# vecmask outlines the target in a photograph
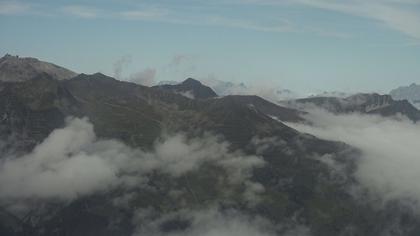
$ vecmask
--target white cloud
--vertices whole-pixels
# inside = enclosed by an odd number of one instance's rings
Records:
[[[63,11],[68,14],[78,17],[83,18],[98,18],[96,17],[100,16],[100,10],[92,7],[79,5],[68,5],[70,6],[66,6],[62,7],[62,11]]]
[[[113,68],[114,72],[114,77],[117,79],[122,79],[123,75],[124,68],[132,62],[132,57],[129,55],[125,55],[114,62]]]
[[[52,11],[44,5],[39,5],[38,10],[38,15],[58,15],[64,13],[75,17],[87,19],[102,18],[121,20],[134,20],[174,24],[198,26],[223,27],[265,32],[281,33],[284,32],[311,32],[320,35],[332,37],[346,38],[349,36],[342,33],[332,32],[314,27],[307,28],[305,27],[298,27],[294,25],[287,19],[276,17],[234,17],[230,15],[224,15],[213,12],[203,12],[200,14],[191,13],[191,9],[187,7],[176,8],[163,6],[159,7],[153,6],[137,8],[139,7],[120,11],[101,9],[93,6],[77,5],[68,5],[57,8],[60,11]],[[0,3],[0,14],[9,14],[26,13],[30,6],[29,5],[15,2]]]
[[[217,26],[250,30],[268,32],[288,32],[294,30],[290,22],[284,19],[272,19],[266,22],[261,22],[260,19],[252,18],[245,19],[243,18],[236,18],[214,14],[202,13],[204,14],[191,14],[187,12],[175,11],[168,8],[154,8],[150,9],[145,9],[125,11],[118,13],[123,19],[133,20],[152,21],[175,24],[205,26]]]
[[[125,68],[129,66],[132,62],[132,57],[129,55],[125,55],[114,62],[114,69],[113,67],[114,73],[114,78],[121,80],[124,80],[146,86],[152,86],[156,84],[156,78],[157,70],[154,68],[147,68],[141,71],[132,74],[128,76],[124,76]]]
[[[195,97],[192,91],[186,91],[182,92],[174,92],[190,99],[195,99]]]
[[[249,178],[252,168],[263,165],[264,161],[260,157],[243,155],[240,151],[233,152],[229,150],[229,144],[212,135],[207,135],[200,138],[188,139],[183,135],[164,136],[154,143],[153,151],[146,152],[142,150],[130,148],[122,143],[114,140],[98,140],[95,135],[92,124],[85,119],[68,119],[66,127],[54,131],[30,153],[23,156],[2,158],[0,164],[0,199],[18,199],[35,198],[44,199],[55,198],[67,200],[72,200],[79,196],[107,190],[117,186],[129,188],[133,186],[138,187],[147,184],[145,175],[155,171],[177,178],[188,172],[197,170],[206,162],[226,169],[228,174],[228,181],[238,185]],[[261,189],[251,186],[255,190],[260,193]]]
[[[290,22],[284,19],[272,20],[268,22],[264,23],[259,21],[255,19],[246,19],[226,17],[224,16],[212,15],[214,16],[208,16],[203,23],[206,25],[215,26],[220,26],[234,28],[252,30],[256,31],[269,32],[290,32],[294,31],[294,28]]]
[[[95,140],[92,126],[84,120],[72,120],[65,129],[56,130],[29,154],[22,157],[3,160],[0,166],[0,197],[29,197],[33,196],[40,197],[54,197],[73,198],[80,194],[105,188],[114,179],[116,170],[104,159],[95,155],[90,155],[85,152],[81,152],[81,149]]]
[[[148,8],[150,9],[146,9],[132,10],[120,12],[119,14],[123,19],[134,20],[163,20],[165,16],[169,15],[169,10],[160,8]]]
[[[0,15],[17,15],[27,13],[31,8],[32,7],[28,4],[15,1],[1,1],[0,4]]]
[[[276,230],[281,231],[283,236],[310,236],[310,230],[303,226],[289,226],[288,229],[280,225],[274,225],[269,221],[261,217],[255,216],[249,216],[237,211],[221,211],[215,207],[198,210],[183,210],[156,217],[153,209],[145,209],[138,211],[132,223],[139,225],[137,232],[133,235],[138,236],[142,235],[161,236],[165,235],[170,236],[243,236],[271,236],[278,235]],[[161,225],[173,219],[187,221],[189,225],[186,229],[173,232],[163,232]],[[136,224],[141,221],[143,224]]]
[[[375,1],[377,0],[362,1],[358,0],[344,1],[308,0],[296,0],[291,2],[311,7],[334,11],[366,18],[378,21],[390,28],[405,34],[416,39],[420,39],[420,14],[418,10],[411,10],[409,5],[420,3],[417,1]]]
[[[331,37],[348,38],[349,34],[338,32],[334,32],[314,26],[297,26],[291,23],[288,19],[256,17],[247,18],[222,15],[211,12],[199,14],[191,14],[190,9],[186,8],[152,7],[135,8],[119,11],[113,11],[105,12],[101,9],[89,6],[79,5],[68,5],[60,8],[61,11],[73,16],[90,19],[98,17],[116,19],[150,21],[177,24],[205,26],[213,26],[233,28],[251,30],[265,32],[311,32],[320,35]],[[239,3],[286,6],[292,4],[338,12],[374,20],[379,22],[392,29],[398,31],[415,39],[420,39],[420,14],[418,8],[420,4],[417,0],[386,0],[382,1],[376,0],[360,1],[362,0],[339,1],[317,0],[288,0],[284,1],[276,0],[237,0],[230,3]],[[0,3],[0,14],[7,15],[20,14],[27,13],[32,7],[28,4],[15,1],[5,1]],[[50,13],[43,5],[43,14]]]
[[[135,83],[146,86],[152,86],[156,84],[156,73],[157,73],[156,69],[152,68],[147,68],[142,71],[135,73],[129,76],[128,80]]]
[[[287,124],[300,131],[309,133],[324,139],[341,141],[360,149],[362,153],[361,159],[357,161],[357,169],[355,175],[359,181],[363,185],[386,201],[400,199],[409,199],[420,202],[420,187],[417,180],[420,179],[420,155],[419,151],[420,129],[420,124],[415,124],[407,120],[400,120],[385,118],[378,116],[370,116],[357,114],[341,115],[334,115],[321,110],[311,110],[307,118],[314,125],[294,124]]]
[[[420,2],[417,0],[358,0],[340,1],[318,0],[241,0],[234,1],[232,2],[243,4],[274,5],[282,6],[286,7],[290,4],[338,12],[345,14],[361,17],[377,21],[392,29],[400,32],[414,39],[420,39],[420,15],[419,8]],[[330,32],[320,29],[322,30],[314,30],[321,34],[328,36],[328,35],[347,38],[350,35],[339,33]]]

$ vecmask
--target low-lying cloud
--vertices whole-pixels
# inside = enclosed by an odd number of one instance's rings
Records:
[[[144,151],[140,149],[132,148],[116,140],[101,140],[96,137],[93,126],[87,119],[69,118],[65,127],[54,131],[41,143],[35,147],[33,151],[23,156],[8,156],[1,159],[0,164],[0,198],[7,199],[16,199],[34,198],[47,199],[51,198],[69,200],[85,195],[118,187],[137,187],[148,184],[146,175],[154,171],[176,178],[188,172],[198,170],[203,164],[210,163],[227,170],[229,181],[236,183],[247,180],[250,175],[252,168],[263,165],[264,161],[260,157],[245,155],[238,151],[230,151],[228,143],[212,135],[205,135],[201,138],[189,139],[184,135],[178,134],[170,136],[165,135],[156,141],[152,151]],[[262,191],[256,187],[252,186],[257,191]]]
[[[134,83],[150,87],[150,86],[154,86],[156,83],[156,78],[157,70],[152,68],[147,68],[142,71],[131,74],[128,79],[130,82],[134,82]]]
[[[130,55],[126,55],[120,58],[115,62],[114,61],[113,69],[114,77],[117,79],[121,80],[123,75],[124,68],[132,62],[132,58]]]
[[[335,115],[322,110],[310,110],[306,118],[312,123],[312,125],[288,123],[290,126],[302,132],[309,133],[324,139],[341,141],[356,147],[362,151],[362,157],[357,162],[357,169],[355,173],[357,180],[374,193],[381,197],[384,201],[403,199],[408,199],[420,202],[420,185],[417,183],[420,178],[420,124],[415,124],[407,119],[399,119],[386,118],[378,116],[357,114],[339,115]]]
[[[133,219],[133,223],[139,226],[134,236],[146,235],[157,236],[198,236],[272,236],[276,235],[291,236],[310,236],[310,230],[306,227],[298,225],[286,225],[274,224],[265,218],[258,216],[251,216],[235,210],[221,210],[216,207],[212,207],[199,210],[186,209],[164,215],[155,214],[154,209],[140,209],[135,215]],[[182,225],[185,225],[185,229],[166,232],[164,225],[174,220]],[[139,225],[138,222],[144,222]]]

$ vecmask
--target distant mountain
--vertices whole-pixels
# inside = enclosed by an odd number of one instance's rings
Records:
[[[288,89],[281,88],[274,86],[262,84],[249,86],[244,83],[236,83],[223,81],[215,79],[207,79],[202,82],[206,84],[215,90],[217,94],[221,96],[234,95],[256,95],[275,103],[279,101],[284,100],[294,99],[298,97],[298,94]]]
[[[4,57],[0,58],[0,81],[12,81],[17,82],[26,81],[40,74],[45,73],[49,75],[53,78],[58,80],[67,79],[71,78],[77,75],[76,73],[64,68],[48,62],[41,61],[35,58],[22,58],[18,56],[14,56],[7,54]]]
[[[255,95],[227,95],[218,99],[226,100],[230,101],[238,106],[244,106],[248,107],[256,112],[259,112],[270,117],[282,121],[295,122],[304,121],[301,117],[303,113],[293,109],[280,106]],[[208,87],[200,82],[192,79],[188,79],[182,83],[174,85],[165,85],[155,86],[154,88],[162,89],[173,92],[176,94],[179,94],[189,98],[194,98],[193,94],[201,94],[199,97],[202,99],[211,98],[215,98],[213,93],[209,92]],[[185,84],[197,85],[195,86],[186,86]],[[200,92],[200,90],[205,92]]]
[[[334,113],[344,113],[357,112],[367,114],[378,114],[384,116],[394,116],[400,114],[407,116],[410,120],[416,121],[420,121],[420,111],[418,110],[406,100],[395,100],[389,95],[381,95],[375,93],[371,94],[357,94],[346,98],[328,97],[314,97],[294,100],[285,103],[289,105],[289,106],[302,109],[309,105],[323,108]]]
[[[409,101],[418,108],[420,109],[420,86],[414,83],[409,86],[406,86],[400,87],[391,91],[390,94],[394,99],[401,100],[405,99]]]
[[[187,79],[181,83],[173,85],[169,84],[155,86],[152,88],[155,88],[173,92],[184,96],[189,98],[196,99],[203,99],[214,98],[218,96],[211,88],[207,86],[202,84],[200,81],[190,78]]]
[[[238,95],[251,96],[255,95],[263,98],[275,103],[279,101],[284,100],[294,99],[298,97],[298,94],[288,89],[284,89],[270,86],[248,86],[244,83],[237,83],[224,81],[212,78],[199,80],[204,84],[212,89],[217,95],[221,96]],[[175,81],[162,81],[158,83],[158,86],[167,85],[177,85],[181,83]]]

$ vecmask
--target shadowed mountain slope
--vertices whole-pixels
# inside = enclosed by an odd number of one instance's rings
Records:
[[[61,203],[36,204],[22,217],[18,217],[7,211],[0,214],[0,231],[12,235],[132,235],[136,230],[133,220],[135,209],[156,209],[155,215],[167,215],[177,211],[197,209],[217,205],[222,209],[229,209],[264,218],[276,225],[304,225],[310,229],[311,234],[325,236],[347,235],[352,232],[356,235],[379,235],[395,226],[389,222],[403,222],[408,233],[418,234],[419,218],[396,207],[389,209],[376,209],[368,204],[355,198],[347,191],[348,187],[356,183],[351,174],[354,168],[354,161],[359,152],[342,143],[326,141],[297,131],[270,117],[274,116],[286,119],[298,119],[295,112],[267,102],[257,97],[243,96],[230,96],[214,99],[190,99],[170,91],[142,86],[117,80],[98,73],[91,75],[82,74],[68,80],[56,80],[46,73],[22,83],[0,82],[0,138],[13,140],[10,145],[3,147],[5,153],[17,150],[28,151],[48,136],[54,129],[63,127],[66,117],[72,116],[89,118],[99,139],[114,139],[122,141],[129,146],[150,149],[162,133],[184,133],[189,137],[200,137],[209,132],[228,142],[232,151],[239,150],[245,154],[261,156],[266,164],[253,170],[249,178],[265,190],[260,193],[260,201],[251,206],[242,196],[247,183],[221,183],[221,178],[229,173],[209,164],[177,177],[154,173],[149,174],[147,180],[150,188],[137,187],[128,192],[122,188],[81,197],[73,201]],[[187,219],[180,219],[174,216],[156,224],[167,233],[180,232],[192,223]],[[346,165],[344,172],[345,178],[337,178],[330,166],[316,157],[329,156]],[[115,198],[135,193],[134,197],[125,208],[114,204]],[[7,202],[0,202],[6,208]],[[180,194],[180,199],[174,198]],[[279,229],[278,235],[283,235]]]

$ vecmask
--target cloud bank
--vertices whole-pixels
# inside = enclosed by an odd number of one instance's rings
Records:
[[[276,235],[291,236],[309,236],[310,232],[308,228],[296,225],[292,226],[276,225],[264,218],[257,216],[250,216],[244,213],[232,210],[223,211],[215,207],[199,210],[182,210],[157,217],[153,209],[145,209],[139,210],[132,221],[137,222],[138,228],[134,236],[146,235],[157,236],[161,236],[165,235],[170,236],[246,236],[272,236]],[[176,221],[182,225],[181,221],[185,223],[185,229],[180,230],[176,230],[169,232],[165,231],[165,226],[169,222],[173,222]],[[144,222],[139,225],[138,222]]]
[[[309,133],[324,139],[341,141],[360,149],[363,154],[361,159],[357,161],[358,168],[355,173],[356,178],[368,189],[379,196],[385,201],[404,199],[409,199],[420,203],[420,185],[418,185],[418,179],[420,179],[420,153],[419,149],[420,131],[420,124],[415,124],[406,119],[395,119],[385,118],[378,116],[356,114],[342,115],[335,115],[322,110],[311,110],[307,118],[314,125],[296,124],[289,123],[290,126],[302,132]]]
[[[235,183],[246,182],[253,168],[264,165],[264,161],[260,157],[245,155],[238,151],[229,151],[229,144],[212,135],[206,135],[200,138],[190,139],[181,134],[169,136],[163,136],[156,141],[152,151],[146,151],[129,147],[117,140],[101,140],[96,137],[93,126],[87,119],[69,118],[65,127],[54,131],[41,143],[35,147],[33,151],[23,156],[7,156],[2,158],[0,162],[0,199],[24,199],[28,198],[73,200],[80,196],[86,195],[119,187],[129,188],[148,185],[146,175],[156,171],[175,178],[192,171],[198,170],[201,166],[207,163],[226,169],[228,174],[228,181]],[[257,191],[260,189],[250,186]]]

